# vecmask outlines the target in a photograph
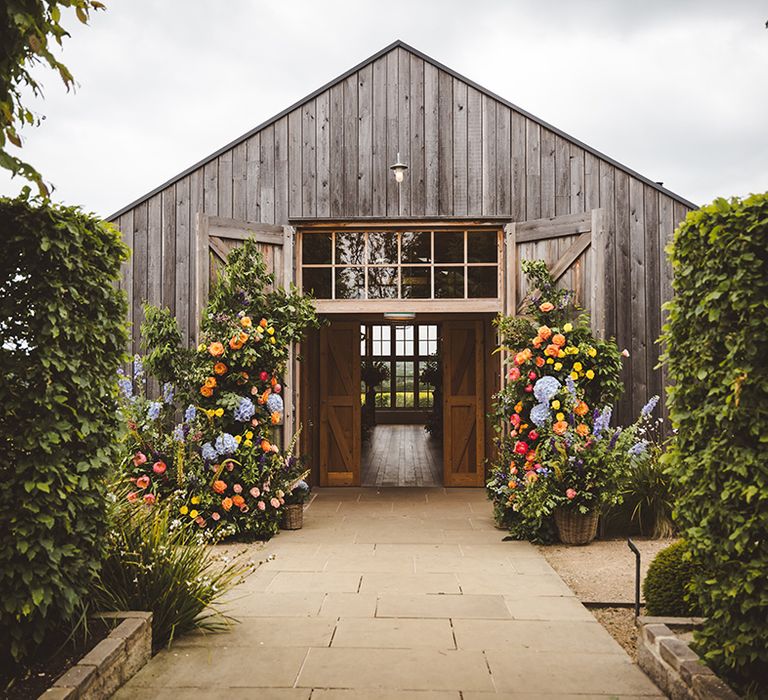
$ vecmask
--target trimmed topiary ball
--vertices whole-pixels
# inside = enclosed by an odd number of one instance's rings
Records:
[[[685,600],[687,589],[695,570],[693,563],[683,558],[687,550],[685,541],[680,540],[658,552],[650,566],[642,588],[646,603],[647,614],[654,616],[690,616],[699,614],[694,605]]]

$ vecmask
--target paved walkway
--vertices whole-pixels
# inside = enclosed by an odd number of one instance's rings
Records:
[[[503,534],[493,527],[489,504],[480,490],[408,489],[323,489],[307,510],[304,530],[281,533],[258,555],[275,554],[236,591],[231,611],[242,622],[230,632],[217,635],[189,635],[158,655],[114,697],[121,699],[268,700],[479,700],[492,698],[661,698],[656,688],[576,598],[539,553],[529,543],[501,542]]]

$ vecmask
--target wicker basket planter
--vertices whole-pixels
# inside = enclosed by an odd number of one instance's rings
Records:
[[[303,528],[303,504],[289,504],[284,507],[281,525],[281,528],[287,530],[295,530]]]
[[[597,510],[582,515],[576,508],[559,508],[553,513],[559,537],[562,543],[569,545],[585,545],[590,543],[596,536],[599,514]]]

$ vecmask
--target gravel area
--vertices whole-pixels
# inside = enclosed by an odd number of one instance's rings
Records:
[[[635,557],[627,545],[625,538],[613,540],[597,540],[584,547],[560,545],[540,546],[539,550],[583,603],[634,603],[635,567]],[[634,622],[634,609],[629,607],[589,607],[590,611],[636,663],[637,632]],[[658,551],[672,543],[674,539],[655,540],[632,538],[641,553],[641,586],[650,563]]]

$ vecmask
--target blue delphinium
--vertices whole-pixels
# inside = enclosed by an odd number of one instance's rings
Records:
[[[156,420],[160,415],[162,404],[159,402],[155,401],[150,403],[147,411],[147,415],[150,420]]]
[[[255,407],[252,401],[248,397],[243,397],[234,411],[234,419],[243,422],[247,422],[252,418],[255,412]]]
[[[575,400],[576,397],[576,386],[574,381],[569,374],[565,380],[565,384],[568,391]]]
[[[201,453],[203,459],[207,462],[214,462],[218,456],[216,451],[213,446],[209,443],[202,444]]]
[[[168,382],[163,384],[163,402],[166,404],[170,404],[173,402],[174,394],[174,386]]]
[[[137,353],[134,357],[134,379],[138,380],[143,377],[144,372],[142,359]]]
[[[641,440],[628,449],[628,454],[631,456],[638,456],[643,453],[646,449],[648,444],[648,440]]]
[[[238,444],[233,436],[228,433],[222,433],[217,438],[215,442],[215,446],[216,453],[220,456],[230,455],[235,453],[238,447]]]
[[[194,420],[196,416],[196,409],[194,405],[190,404],[185,411],[184,416],[184,420],[188,423]]]
[[[177,424],[174,429],[173,433],[173,437],[174,441],[179,442],[184,442],[185,439],[184,428],[183,424]]]
[[[659,396],[655,395],[645,404],[641,410],[641,416],[644,418],[650,415],[653,410],[657,404],[659,400]]]
[[[600,439],[601,435],[609,426],[612,414],[612,408],[608,406],[598,413],[598,414],[594,421],[593,434],[596,439]]]
[[[120,368],[118,371],[118,385],[121,392],[125,399],[130,400],[133,398],[133,385],[130,379],[125,375],[124,371]]]
[[[560,389],[562,384],[554,377],[550,376],[544,376],[539,379],[534,386],[533,392],[535,397],[539,402],[544,403],[551,401]]]

